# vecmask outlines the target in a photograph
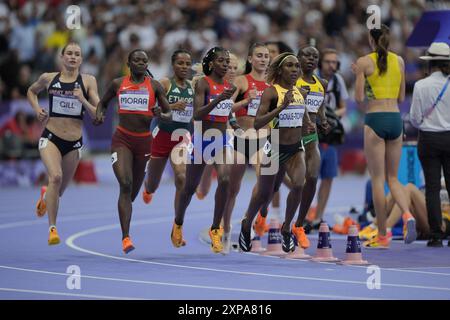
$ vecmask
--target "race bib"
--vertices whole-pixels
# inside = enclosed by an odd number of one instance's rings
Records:
[[[155,138],[156,138],[157,135],[160,129],[159,130],[159,126],[157,126],[153,129],[152,133],[152,137]]]
[[[263,147],[263,150],[264,154],[269,155],[269,154],[271,150],[271,143],[268,141],[267,140]]]
[[[40,138],[39,140],[38,149],[40,150],[45,148],[48,144],[49,139],[47,138]]]
[[[220,116],[227,116],[229,115],[233,105],[233,101],[230,99],[229,99],[221,101],[219,104],[218,103],[215,107],[209,114],[209,115]],[[211,102],[213,99],[210,100],[210,101]]]
[[[290,105],[286,108],[278,115],[279,119],[279,127],[286,127],[284,128],[293,127],[298,127],[302,126],[302,122],[304,113],[306,108],[302,105]]]
[[[193,114],[193,108],[192,104],[188,104],[187,106],[186,104],[185,110],[172,110],[172,120],[176,122],[188,123],[191,121]]]
[[[319,108],[321,105],[324,99],[324,97],[321,93],[317,92],[309,92],[305,100],[305,104],[308,111],[308,112],[317,113]]]
[[[75,97],[71,96],[53,95],[52,106],[52,111],[55,113],[66,115],[74,116],[78,116],[81,115],[82,109],[82,103]]]
[[[258,110],[260,105],[261,100],[260,97],[259,98],[253,99],[252,99],[248,105],[247,110],[247,115],[252,116],[256,116]]]
[[[132,91],[122,91],[119,95],[119,107],[121,110],[134,111],[148,111],[149,99],[149,95],[148,91],[144,90],[134,90]]]

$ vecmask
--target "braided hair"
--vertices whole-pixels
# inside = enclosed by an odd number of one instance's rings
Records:
[[[216,58],[218,53],[223,52],[229,53],[227,52],[230,52],[222,47],[214,47],[209,50],[208,51],[202,61],[202,69],[204,74],[208,76],[209,75],[213,72],[212,71],[209,64]]]

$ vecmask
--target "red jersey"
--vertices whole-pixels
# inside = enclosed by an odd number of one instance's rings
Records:
[[[117,94],[119,105],[118,113],[120,114],[124,113],[133,114],[141,114],[149,116],[153,116],[153,111],[152,109],[155,105],[156,100],[154,91],[151,84],[151,80],[149,77],[145,77],[145,80],[141,83],[137,84],[131,83],[131,75],[123,78],[122,82],[118,91]]]
[[[208,115],[204,116],[202,120],[207,120],[213,122],[223,122],[221,123],[227,122],[234,102],[230,99],[220,101],[215,107]],[[225,80],[223,84],[219,84],[215,82],[209,77],[205,75],[204,79],[208,82],[209,88],[209,94],[205,98],[205,105],[209,103],[215,99],[227,88],[231,87],[229,83]]]
[[[250,90],[254,87],[256,88],[256,98],[249,102],[247,106],[241,108],[235,113],[237,117],[247,116],[251,116],[255,117],[260,105],[261,97],[263,93],[266,88],[270,87],[270,85],[264,81],[260,81],[256,80],[249,74],[245,75],[248,85],[248,89],[244,92],[242,100],[247,98]]]

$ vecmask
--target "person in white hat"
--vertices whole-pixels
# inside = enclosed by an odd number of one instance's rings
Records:
[[[450,75],[450,48],[448,44],[441,42],[433,42],[429,48],[426,55],[419,58],[429,62],[430,76],[415,83],[410,113],[411,123],[419,129],[418,148],[418,155],[424,171],[426,194],[426,204],[430,229],[430,239],[426,246],[435,247],[443,247],[442,242],[444,235],[441,225],[442,218],[440,194],[441,184],[441,173],[443,169],[447,190],[450,195]]]

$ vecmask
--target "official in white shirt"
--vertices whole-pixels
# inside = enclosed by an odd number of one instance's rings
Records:
[[[430,75],[426,78],[416,82],[413,93],[413,97],[410,114],[412,124],[419,129],[418,148],[418,153],[424,172],[426,191],[426,203],[430,228],[430,239],[426,246],[435,247],[442,247],[443,232],[441,228],[442,216],[440,199],[441,179],[441,170],[443,170],[447,190],[450,195],[450,75],[450,48],[447,43],[436,42],[431,44],[426,56],[419,57],[423,60],[429,61]]]

